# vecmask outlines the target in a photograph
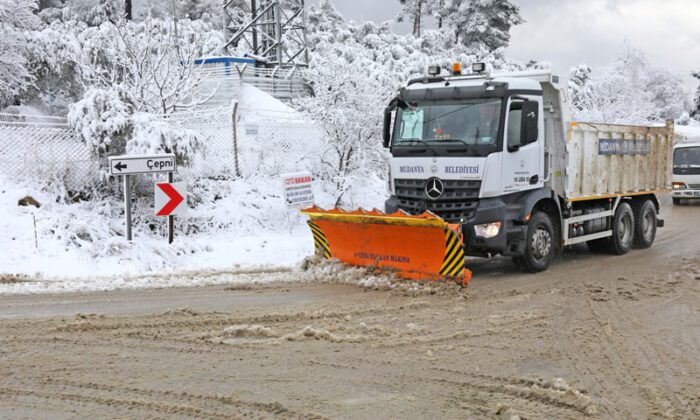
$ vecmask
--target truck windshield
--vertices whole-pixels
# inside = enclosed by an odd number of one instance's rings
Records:
[[[500,120],[501,99],[480,99],[452,101],[428,101],[410,104],[408,108],[398,110],[394,134],[393,146],[416,146],[425,148],[427,144],[465,146],[478,146],[491,148],[497,145],[497,139]]]
[[[675,150],[673,162],[674,168],[700,168],[700,147],[680,147]]]

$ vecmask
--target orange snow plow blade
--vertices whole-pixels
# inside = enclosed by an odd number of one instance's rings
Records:
[[[376,210],[367,212],[362,210],[347,212],[338,209],[326,210],[314,207],[300,211],[311,218],[308,222],[314,238],[316,255],[325,258],[335,258],[348,264],[380,268],[393,272],[402,277],[417,280],[455,279],[466,285],[471,277],[471,273],[466,267],[462,236],[459,224],[449,224],[439,217],[429,212],[416,216],[401,212],[386,214]]]

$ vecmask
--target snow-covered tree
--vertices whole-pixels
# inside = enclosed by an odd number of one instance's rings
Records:
[[[689,96],[685,89],[681,78],[665,69],[651,66],[643,53],[626,41],[622,53],[611,66],[592,71],[590,67],[583,65],[572,68],[569,88],[574,110],[574,118],[597,122],[642,124],[677,118],[690,107]]]
[[[571,98],[573,104],[579,111],[583,110],[593,94],[591,85],[592,71],[591,67],[585,64],[582,64],[578,66],[570,68],[570,75],[568,83],[568,87]]]
[[[77,60],[80,55],[80,46],[75,34],[86,29],[86,24],[72,21],[66,22],[56,21],[49,26],[28,34],[25,46],[29,68],[34,79],[34,83],[21,97],[22,101],[26,103],[39,101],[50,113],[58,115],[65,115],[70,104],[78,100],[82,96],[84,89],[81,70]]]
[[[696,90],[693,102],[693,107],[691,111],[691,116],[692,116],[696,119],[700,120],[700,86],[698,86],[697,90]],[[695,71],[697,72],[692,72],[692,76],[697,79],[700,79],[700,71]]]
[[[85,94],[81,100],[72,105],[67,117],[70,125],[98,157],[104,157],[113,154],[125,153],[126,141],[133,130],[133,125],[131,118],[133,111],[129,103],[128,94],[124,90],[122,85],[109,88],[90,88]]]
[[[187,109],[201,104],[207,98],[200,93],[199,86],[202,79],[202,67],[194,63],[195,59],[209,53],[210,40],[207,23],[182,20],[177,38],[171,21],[148,18],[142,22],[120,21],[116,23],[107,22],[97,27],[89,27],[76,35],[80,48],[80,71],[88,89],[83,99],[70,108],[69,123],[93,149],[98,155],[149,150],[160,150],[175,153],[181,162],[187,161],[199,145],[191,132],[166,118],[177,110]]]
[[[363,62],[347,63],[334,57],[322,57],[317,55],[315,65],[307,75],[314,81],[312,97],[300,99],[297,103],[298,107],[319,123],[325,132],[326,149],[321,152],[321,162],[323,166],[319,170],[319,175],[335,184],[336,190],[336,205],[342,205],[348,192],[357,181],[369,177],[376,177],[385,160],[381,146],[380,129],[382,110],[385,105],[385,97],[381,94],[385,89],[377,80],[364,77]]]
[[[416,37],[420,37],[424,18],[427,16],[434,16],[438,21],[439,28],[442,26],[444,0],[399,0],[402,6],[397,19],[399,22],[410,21],[412,25],[412,35]]]
[[[177,8],[178,14],[178,18],[186,18],[192,20],[204,20],[212,24],[219,26],[223,21],[222,11],[223,9],[223,2],[219,0],[178,0]]]
[[[446,27],[453,33],[455,42],[471,47],[485,46],[487,50],[491,51],[507,46],[510,40],[510,28],[524,22],[520,14],[519,7],[515,5],[509,0],[445,0],[441,16],[444,16]]]
[[[36,2],[31,0],[0,0],[0,109],[8,105],[18,96],[31,86],[33,80],[25,55],[26,31],[34,29],[39,22],[34,13]]]

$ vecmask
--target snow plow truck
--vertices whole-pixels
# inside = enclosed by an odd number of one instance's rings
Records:
[[[431,67],[428,75],[411,80],[389,104],[384,113],[383,143],[391,152],[388,177],[389,195],[384,212],[306,209],[318,256],[336,258],[347,263],[395,271],[400,276],[416,279],[458,279],[465,283],[472,277],[465,259],[470,256],[487,257],[498,255],[511,257],[524,271],[536,273],[547,269],[563,247],[585,242],[591,251],[623,255],[633,248],[648,248],[654,241],[657,227],[663,227],[657,193],[670,190],[674,136],[672,121],[663,126],[633,126],[571,121],[566,83],[550,72],[541,70],[489,75],[482,63],[476,63],[469,74],[462,74],[459,63],[445,76],[439,67]]]

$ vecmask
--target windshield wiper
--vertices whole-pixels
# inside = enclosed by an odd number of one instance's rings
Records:
[[[402,139],[401,141],[397,142],[397,145],[402,145],[402,143],[407,143],[409,144],[418,143],[422,144],[426,146],[430,146],[428,142],[424,140],[416,138],[411,138],[413,139]]]
[[[404,139],[394,144],[394,146],[405,146],[413,144],[418,143],[422,144],[426,146],[424,149],[415,149],[409,150],[413,153],[421,153],[427,151],[425,150],[430,150],[435,157],[438,154],[432,149],[430,144],[426,141],[421,139],[413,138],[411,139]],[[409,144],[402,144],[407,143]]]
[[[467,146],[472,147],[470,146],[475,146],[475,144],[471,144],[466,142],[465,140],[456,138],[448,138],[446,139],[442,139],[438,140],[438,139],[431,140],[431,142],[451,142],[449,141],[455,142],[459,142]]]

